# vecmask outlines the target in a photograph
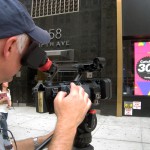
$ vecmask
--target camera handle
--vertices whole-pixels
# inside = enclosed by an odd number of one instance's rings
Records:
[[[35,149],[36,150],[41,150],[46,147],[47,144],[51,141],[52,137],[52,134],[50,137],[45,140],[42,144]]]

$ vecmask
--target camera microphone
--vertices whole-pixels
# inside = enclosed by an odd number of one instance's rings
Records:
[[[32,42],[27,50],[27,51],[21,60],[21,64],[24,66],[27,66],[33,69],[38,69],[39,71],[46,72],[52,75],[54,73],[57,71],[57,68],[55,64],[48,58],[46,53],[45,51],[40,49],[38,43],[34,42]]]

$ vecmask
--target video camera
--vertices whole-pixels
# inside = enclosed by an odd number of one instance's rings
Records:
[[[41,106],[40,101],[44,102],[43,101],[44,98],[45,103],[47,108],[46,108],[49,113],[54,113],[54,104],[53,104],[55,97],[59,91],[64,91],[68,93],[69,93],[70,89],[70,83],[73,82],[77,85],[80,85],[87,93],[92,103],[92,108],[93,108],[97,107],[100,103],[100,100],[106,100],[111,98],[112,97],[111,80],[107,78],[102,79],[98,78],[93,78],[93,73],[96,72],[101,71],[105,64],[105,59],[100,57],[98,57],[94,59],[93,62],[84,63],[80,63],[74,64],[71,66],[71,70],[77,70],[77,75],[75,79],[71,81],[53,82],[51,79],[55,77],[50,77],[43,83],[38,83],[33,89],[34,97],[37,103],[38,107],[35,108],[37,108],[37,112],[40,112],[41,110]],[[61,71],[62,73],[62,68],[59,68],[58,66],[57,72]],[[84,75],[84,80],[83,77],[83,73],[85,76],[86,73],[86,78]],[[69,68],[63,68],[63,70],[67,69]]]

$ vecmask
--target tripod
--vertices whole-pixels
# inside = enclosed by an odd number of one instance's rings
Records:
[[[97,122],[96,114],[96,110],[91,109],[87,114],[84,120],[79,126],[77,129],[76,137],[75,138],[74,142],[74,146],[73,150],[94,150],[94,147],[90,144],[92,141],[92,136],[91,132],[96,128]]]
[[[92,140],[92,137],[91,132],[96,128],[97,122],[96,114],[96,110],[90,110],[87,114],[84,120],[79,126],[77,129],[77,132],[75,138],[74,143],[73,147],[74,146],[72,150],[94,150],[94,147],[90,144]],[[43,142],[36,150],[41,150],[51,141],[52,137],[51,135],[50,137]]]

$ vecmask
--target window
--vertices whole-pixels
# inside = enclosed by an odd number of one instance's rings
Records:
[[[135,72],[134,77],[134,95],[143,95],[147,96],[150,95],[150,42],[134,42],[134,68]]]
[[[123,94],[126,95],[142,96],[146,96],[150,95],[150,40],[145,40],[139,39],[141,40],[124,40],[124,47],[123,51],[124,55],[123,72]]]
[[[64,14],[69,13],[79,12],[79,0],[32,0],[32,5],[31,14],[33,18],[45,17],[48,16]]]

